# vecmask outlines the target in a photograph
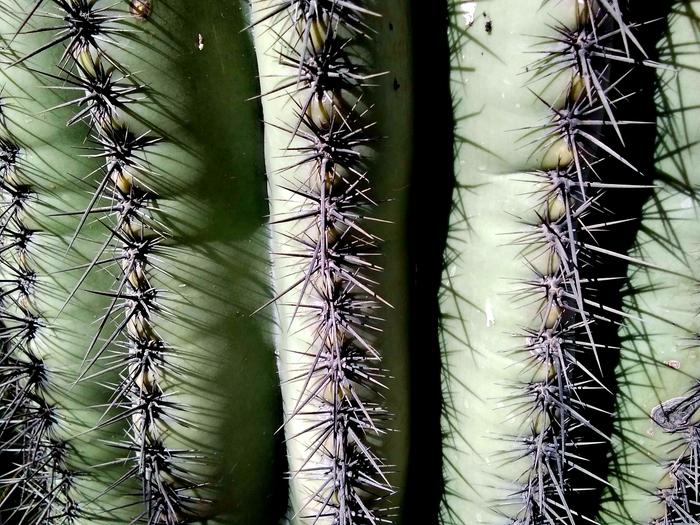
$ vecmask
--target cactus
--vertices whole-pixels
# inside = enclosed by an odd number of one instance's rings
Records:
[[[453,50],[452,82],[457,123],[456,182],[441,293],[444,403],[443,416],[446,491],[441,513],[442,524],[507,523],[521,524],[594,522],[593,503],[606,483],[604,468],[592,459],[607,450],[608,405],[612,404],[609,364],[615,323],[626,315],[618,309],[608,289],[619,281],[614,270],[632,259],[624,253],[625,234],[618,225],[626,221],[618,195],[644,190],[639,156],[632,157],[625,144],[629,131],[644,123],[627,117],[622,105],[636,101],[627,79],[661,66],[649,58],[638,32],[641,28],[617,2],[548,2],[492,3],[482,10],[471,2],[453,5],[450,31]],[[611,241],[599,233],[607,229],[616,234]]]
[[[244,101],[255,94],[254,64],[236,7],[199,6],[196,19],[188,16],[188,2],[59,0],[42,2],[3,2],[2,27],[6,49],[3,62],[3,144],[8,146],[4,165],[3,310],[4,341],[2,409],[3,456],[11,466],[2,472],[2,520],[11,523],[187,523],[218,518],[241,522],[276,520],[282,466],[276,459],[275,429],[279,424],[269,320],[247,316],[267,295],[262,157],[256,107]],[[220,68],[219,55],[238,54],[238,71]],[[240,417],[252,423],[228,435]]]
[[[653,265],[645,268],[631,267],[626,294],[625,308],[636,315],[623,324],[621,360],[616,372],[620,383],[610,484],[599,520],[606,524],[699,524],[698,487],[698,382],[700,371],[697,361],[698,308],[697,293],[699,262],[696,251],[698,228],[698,93],[700,46],[697,39],[700,2],[674,2],[667,32],[659,44],[661,60],[674,66],[674,71],[662,70],[659,75],[656,100],[658,108],[655,190],[644,208],[634,254]]]
[[[645,3],[628,0],[438,1],[429,15],[420,1],[392,0],[0,0],[0,523],[11,525],[239,524],[338,525],[432,524],[465,525],[693,524],[698,522],[700,372],[696,366],[697,315],[695,254],[698,46],[699,1]]]
[[[390,436],[394,423],[390,407],[406,404],[397,367],[390,366],[390,348],[405,346],[405,329],[382,334],[384,317],[395,302],[397,285],[405,281],[405,268],[400,259],[391,260],[388,255],[402,246],[398,230],[380,227],[385,220],[403,223],[403,199],[389,206],[387,192],[407,183],[407,160],[402,151],[410,136],[405,119],[409,116],[406,91],[406,43],[402,41],[407,21],[405,2],[376,2],[379,13],[369,2],[299,1],[253,0],[251,18],[261,79],[261,93],[266,125],[266,153],[272,228],[271,251],[273,258],[280,375],[283,387],[286,443],[290,470],[290,522],[346,525],[389,522],[400,499],[393,470],[405,464],[403,439]],[[404,308],[400,306],[387,317],[393,327],[401,327]],[[390,59],[393,87],[377,69]],[[386,231],[395,241],[389,249],[381,239]],[[390,135],[385,145],[380,138],[386,129]],[[397,36],[386,35],[389,26]]]

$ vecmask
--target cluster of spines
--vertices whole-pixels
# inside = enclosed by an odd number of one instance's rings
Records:
[[[529,246],[540,245],[544,253],[538,251],[526,257],[535,277],[526,282],[523,292],[526,296],[540,298],[536,326],[525,329],[525,350],[532,376],[511,398],[517,412],[525,414],[531,423],[530,434],[519,440],[516,455],[529,458],[531,465],[522,476],[523,487],[518,497],[522,502],[522,508],[514,522],[520,525],[530,525],[557,522],[573,524],[585,519],[570,501],[575,493],[585,489],[576,485],[576,476],[582,472],[591,478],[583,459],[585,447],[594,443],[589,439],[592,433],[598,441],[607,439],[596,427],[591,412],[596,409],[588,405],[586,392],[603,388],[594,361],[585,355],[596,354],[600,346],[594,339],[593,325],[599,304],[593,300],[595,290],[581,277],[580,268],[590,262],[581,248],[581,226],[590,202],[583,196],[575,169],[570,165],[538,173],[551,185],[546,192],[545,205],[548,209],[541,217],[542,223],[519,240]],[[547,261],[542,265],[535,260],[543,257]]]
[[[283,187],[298,206],[294,211],[273,217],[273,224],[289,224],[293,229],[280,256],[288,259],[299,274],[290,288],[279,293],[276,300],[284,300],[294,291],[292,331],[304,329],[311,335],[304,368],[293,372],[291,380],[302,384],[301,393],[285,417],[302,422],[301,430],[287,440],[304,439],[307,456],[289,476],[301,484],[302,502],[294,513],[307,524],[326,523],[337,525],[374,525],[391,521],[387,497],[393,493],[384,461],[374,452],[384,436],[389,415],[380,403],[385,377],[379,352],[374,344],[381,320],[379,311],[385,301],[375,293],[371,273],[381,270],[371,259],[376,255],[379,239],[366,229],[373,219],[367,213],[375,205],[370,196],[367,156],[374,139],[369,113],[371,106],[364,102],[365,88],[372,76],[356,51],[357,39],[367,37],[365,17],[373,13],[359,1],[313,0],[269,2],[253,25],[270,22],[279,38],[277,51],[281,65],[289,71],[275,89],[263,96],[289,96],[296,121],[280,128],[290,136],[289,152],[297,158],[288,168],[296,177]]]
[[[644,186],[621,184],[619,178],[609,175],[611,163],[634,173],[640,173],[607,139],[612,136],[623,146],[623,127],[644,123],[619,119],[617,107],[633,95],[620,89],[633,67],[658,65],[649,60],[635,35],[637,25],[626,22],[625,9],[617,2],[590,0],[582,4],[578,27],[553,26],[555,37],[544,38],[547,48],[529,70],[538,79],[569,75],[572,80],[562,108],[539,98],[551,111],[550,121],[538,129],[543,133],[534,140],[537,147],[555,157],[555,167],[534,174],[543,182],[542,208],[538,224],[519,234],[518,241],[527,246],[523,254],[535,277],[525,283],[524,293],[541,301],[535,327],[525,328],[525,348],[535,372],[515,401],[531,422],[531,435],[520,439],[519,456],[530,458],[531,466],[522,476],[521,509],[513,523],[520,525],[593,522],[574,502],[578,496],[605,483],[586,461],[585,448],[606,443],[609,439],[597,422],[608,418],[610,413],[595,404],[596,393],[608,391],[599,352],[607,346],[597,341],[597,326],[620,318],[622,312],[601,302],[597,289],[615,278],[604,275],[605,261],[614,258],[629,261],[627,257],[598,244],[595,233],[613,226],[615,222],[605,217],[597,224],[592,223],[606,212],[600,204],[606,191]]]
[[[67,124],[84,123],[89,128],[90,156],[103,161],[92,197],[86,209],[67,215],[79,215],[80,220],[71,244],[76,240],[87,221],[94,216],[107,228],[106,238],[66,300],[66,305],[85,281],[90,272],[98,268],[116,268],[114,289],[93,292],[109,298],[109,305],[85,353],[84,365],[77,381],[98,381],[106,374],[119,373],[119,382],[107,385],[113,393],[104,415],[98,423],[97,429],[126,422],[124,441],[109,443],[128,457],[115,463],[129,465],[128,469],[108,491],[131,479],[139,479],[142,489],[143,508],[133,520],[153,524],[175,525],[196,520],[196,506],[205,503],[196,493],[202,484],[191,479],[187,464],[198,459],[192,451],[169,448],[166,441],[174,425],[187,425],[178,406],[162,388],[162,372],[173,367],[168,361],[168,353],[172,351],[159,335],[155,325],[158,316],[166,315],[159,304],[159,290],[152,285],[152,273],[158,270],[155,260],[159,247],[166,237],[151,213],[157,197],[145,181],[155,173],[146,158],[147,151],[162,140],[148,132],[135,134],[124,119],[124,114],[137,114],[136,102],[141,88],[105,48],[110,45],[118,46],[117,37],[135,30],[122,23],[131,16],[142,19],[150,13],[150,2],[140,0],[130,3],[130,14],[115,12],[111,6],[101,6],[94,0],[51,0],[61,15],[50,15],[58,24],[48,29],[54,34],[48,43],[22,57],[16,64],[23,63],[51,47],[61,45],[64,51],[56,73],[41,71],[47,77],[62,82],[60,88],[78,95],[60,107],[74,106],[77,111]],[[28,17],[37,14],[40,1]],[[19,30],[26,31],[27,20]]]
[[[698,418],[700,407],[700,381],[686,394],[660,403],[650,412],[651,419],[665,433],[673,437],[670,448],[664,451],[658,461],[666,471],[666,476],[654,495],[661,504],[663,511],[660,516],[649,520],[648,525],[700,525],[700,422]],[[686,111],[693,108],[684,107],[680,98],[681,107],[674,107],[671,97],[663,95],[663,90],[673,86],[682,94],[680,76],[670,83],[660,75],[657,82],[658,95],[656,99],[658,118],[657,158],[663,159],[675,156],[686,147],[692,147],[696,144],[679,145],[687,143],[674,120],[679,111]],[[696,204],[700,196],[698,188],[690,185],[684,176],[679,181],[658,172],[658,177],[675,192],[686,196]],[[676,45],[669,31],[660,49],[664,59],[683,68],[682,62],[677,54],[682,46]],[[689,348],[696,349],[700,338],[696,333]],[[680,14],[674,8],[672,16],[690,16],[689,12]],[[692,23],[696,30],[700,27],[700,22],[695,18]],[[697,53],[697,44],[694,45],[693,53]],[[665,227],[672,230],[672,224]],[[692,165],[687,169],[697,169]],[[664,221],[670,218],[662,217]]]
[[[660,404],[652,411],[651,416],[655,423],[666,433],[673,434],[675,445],[671,455],[677,458],[666,465],[671,484],[658,490],[657,496],[664,508],[663,516],[650,521],[650,525],[681,525],[698,523],[700,515],[700,423],[698,423],[696,414],[700,408],[700,386],[696,386],[691,392],[684,396],[672,399]]]
[[[0,481],[0,521],[52,525],[71,524],[82,513],[75,499],[76,482],[79,474],[70,468],[68,461],[70,446],[60,435],[59,428],[61,417],[59,409],[48,397],[50,374],[42,355],[38,338],[46,324],[36,306],[36,274],[32,266],[32,248],[37,232],[28,228],[24,220],[34,197],[31,189],[22,179],[22,151],[3,123],[3,136],[0,140],[0,262],[2,276],[0,280],[0,416],[0,457],[4,466]]]

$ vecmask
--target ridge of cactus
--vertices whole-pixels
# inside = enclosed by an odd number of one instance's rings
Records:
[[[700,523],[698,502],[700,471],[698,460],[698,379],[700,371],[697,365],[697,311],[698,258],[691,246],[697,242],[698,184],[696,164],[698,157],[697,88],[700,47],[697,43],[699,2],[671,2],[666,29],[657,47],[661,60],[671,66],[657,72],[656,97],[658,138],[655,145],[654,192],[644,206],[640,227],[632,255],[647,262],[645,267],[631,265],[625,292],[625,310],[632,314],[620,328],[622,342],[621,359],[616,371],[620,386],[617,399],[610,481],[598,520],[602,524],[689,525]]]
[[[75,498],[82,513],[56,523],[140,523],[163,524],[247,522],[279,518],[277,441],[272,434],[278,424],[273,357],[267,317],[247,318],[266,291],[264,239],[262,157],[256,107],[244,101],[255,91],[254,62],[242,28],[242,16],[237,6],[202,5],[196,18],[187,18],[188,2],[60,0],[28,4],[2,15],[7,44],[2,75],[18,105],[10,113],[17,133],[30,143],[31,176],[38,198],[30,222],[45,231],[39,276],[46,292],[39,301],[52,337],[44,338],[46,356],[57,369],[50,394],[62,408],[61,434],[72,446],[65,462],[80,471]],[[218,57],[225,52],[236,56],[236,68],[223,69]],[[242,429],[233,426],[241,419],[249,422]]]
[[[663,67],[649,58],[637,33],[641,25],[629,21],[626,7],[606,2],[547,2],[511,10],[495,2],[480,12],[455,3],[452,14],[453,86],[457,120],[455,169],[457,178],[441,296],[445,402],[443,407],[445,490],[440,520],[447,524],[484,523],[542,524],[547,523],[595,523],[592,503],[605,485],[605,471],[589,459],[606,451],[613,384],[606,370],[616,343],[610,335],[617,323],[628,315],[616,306],[608,291],[623,281],[610,270],[631,261],[622,245],[614,246],[600,236],[630,221],[612,195],[647,191],[639,169],[628,154],[624,138],[628,128],[645,126],[646,122],[620,116],[620,108],[637,95],[626,82],[636,69]],[[506,40],[515,33],[537,39],[523,49]],[[479,202],[499,195],[503,210],[488,210]],[[480,284],[480,268],[487,268],[488,284]],[[483,375],[491,375],[495,384],[484,388]],[[468,50],[480,47],[482,59]]]
[[[48,42],[15,62],[20,64],[53,46],[62,46],[63,54],[56,71],[68,70],[68,85],[79,95],[69,102],[77,111],[67,125],[85,122],[89,130],[88,154],[103,160],[97,184],[90,202],[82,213],[69,248],[90,217],[99,217],[109,231],[105,240],[65,301],[69,302],[91,272],[106,261],[116,262],[119,269],[112,289],[94,291],[111,299],[85,353],[84,364],[77,381],[99,379],[103,374],[92,369],[97,361],[108,357],[111,367],[121,369],[119,383],[112,385],[114,393],[100,426],[107,426],[127,421],[129,426],[124,440],[111,444],[123,451],[127,457],[125,479],[139,477],[144,505],[143,518],[148,524],[165,523],[172,525],[192,520],[194,506],[203,501],[191,491],[200,487],[201,481],[191,478],[186,463],[197,460],[193,452],[169,446],[163,420],[188,425],[185,413],[170,398],[160,381],[167,358],[168,344],[158,333],[157,317],[164,314],[160,307],[159,290],[151,284],[152,272],[160,270],[154,260],[167,233],[153,218],[150,210],[157,207],[157,194],[148,187],[147,178],[153,170],[146,155],[162,140],[150,130],[135,133],[121,116],[131,111],[140,87],[131,80],[124,64],[117,63],[102,45],[128,29],[120,25],[125,15],[91,0],[52,0],[62,16]],[[108,350],[122,336],[121,355],[109,356]],[[148,2],[138,2],[138,15],[146,18]],[[119,413],[108,416],[115,408]]]
[[[385,83],[387,74],[376,71],[374,27],[388,11],[402,12],[402,2],[389,6],[383,2],[291,1],[253,0],[251,19],[261,78],[261,98],[265,115],[275,296],[266,306],[275,303],[281,333],[278,345],[285,411],[285,430],[290,468],[290,520],[294,523],[351,525],[394,522],[392,467],[384,458],[392,422],[385,397],[392,396],[381,343],[386,312],[393,307],[379,289],[388,280],[384,273],[383,241],[375,231],[388,218],[382,211],[386,205],[375,197],[379,166],[373,159],[375,150],[386,151],[380,142],[376,86]],[[397,178],[389,171],[384,171],[389,180]]]
[[[37,136],[57,128],[46,122],[37,125],[36,117],[23,111],[34,102],[32,95],[15,88],[30,78],[36,80],[33,73],[23,70],[2,86],[2,142],[15,153],[5,158],[7,162],[3,171],[2,194],[4,209],[3,233],[24,232],[21,242],[4,243],[2,270],[3,293],[2,314],[4,327],[2,368],[3,390],[0,400],[0,417],[3,422],[0,445],[3,451],[0,473],[0,519],[3,523],[52,524],[75,524],[86,517],[82,488],[91,475],[73,459],[86,451],[82,446],[78,451],[72,435],[75,421],[80,418],[60,392],[65,390],[68,376],[64,359],[68,353],[64,345],[69,339],[55,326],[50,305],[57,291],[47,273],[47,265],[56,268],[51,260],[56,254],[52,228],[42,216],[46,212],[45,177],[51,169],[47,169],[46,158],[60,159],[65,141],[52,135],[53,146],[43,148],[43,155],[37,155]],[[2,12],[3,35],[7,38],[8,27],[20,22],[17,12]],[[3,51],[3,77],[8,63],[16,59],[6,47]],[[68,169],[86,165],[82,160],[62,163]],[[66,265],[75,264],[74,257],[65,257]]]
[[[37,333],[47,325],[37,305],[36,273],[33,264],[33,247],[38,232],[31,229],[25,222],[26,209],[35,198],[30,187],[22,179],[23,150],[13,139],[3,120],[3,137],[0,141],[0,190],[2,197],[0,228],[0,262],[2,266],[2,287],[0,308],[2,352],[0,358],[0,455],[11,468],[3,471],[0,480],[0,506],[2,518],[11,522],[46,524],[68,523],[79,515],[80,510],[74,498],[74,485],[80,473],[71,469],[65,459],[71,452],[71,444],[57,433],[57,427],[62,423],[59,408],[47,397],[46,391],[50,376],[36,341]]]

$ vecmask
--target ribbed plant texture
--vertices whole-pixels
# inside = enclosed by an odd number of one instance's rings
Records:
[[[378,83],[387,83],[386,74],[377,69],[377,60],[394,59],[392,75],[401,75],[406,59],[378,39],[377,28],[396,23],[399,34],[405,33],[405,3],[320,1],[253,1],[251,19],[261,78],[261,97],[264,110],[272,233],[271,249],[279,330],[280,374],[283,386],[285,430],[290,471],[291,522],[347,525],[385,523],[395,514],[391,497],[397,492],[392,466],[403,461],[400,445],[388,446],[394,421],[386,395],[393,382],[383,355],[391,340],[383,335],[385,313],[397,298],[396,290],[385,295],[386,271],[402,272],[396,262],[385,268],[384,245],[381,224],[398,215],[375,188],[380,177],[393,186],[406,183],[405,162],[374,161],[375,152],[390,159],[394,146],[381,144],[383,128],[376,120],[383,111],[406,112],[406,99],[400,90],[387,96]],[[402,144],[407,130],[389,129],[393,144]],[[391,316],[400,327],[400,317]],[[395,456],[386,458],[383,449]]]
[[[626,141],[638,140],[636,128],[649,125],[626,109],[644,95],[640,69],[663,67],[650,58],[640,39],[642,24],[635,22],[634,7],[613,2],[564,2],[454,3],[449,30],[453,49],[451,78],[456,121],[456,181],[440,299],[442,312],[444,467],[446,490],[441,512],[442,523],[512,523],[522,525],[553,523],[594,523],[594,502],[605,485],[605,466],[595,459],[604,456],[610,438],[607,429],[614,389],[610,367],[616,325],[629,314],[621,311],[611,290],[621,285],[618,273],[626,262],[640,262],[625,254],[626,234],[620,226],[631,220],[624,205],[644,190],[643,155],[635,155]]]
[[[257,175],[262,163],[256,108],[244,102],[255,93],[254,67],[240,12],[232,6],[201,6],[196,20],[187,16],[188,2],[109,2],[86,0],[61,0],[40,2],[3,2],[3,143],[8,146],[3,171],[3,266],[2,523],[187,523],[218,519],[249,522],[257,517],[274,520],[276,443],[272,435],[278,424],[269,324],[261,317],[251,320],[248,315],[265,297],[264,187]],[[218,54],[239,54],[238,68],[249,75],[219,68]],[[241,417],[250,423],[230,437],[230,428]]]
[[[693,0],[198,0],[0,0],[0,525],[280,525],[700,525],[699,237],[700,2]]]
[[[654,180],[655,191],[643,208],[641,226],[634,248],[634,255],[648,262],[650,266],[631,268],[625,296],[625,309],[633,314],[621,328],[623,342],[621,360],[616,372],[620,386],[618,397],[611,484],[599,520],[605,524],[644,523],[659,525],[693,524],[700,522],[700,449],[698,420],[700,368],[698,364],[698,256],[696,248],[698,241],[698,140],[700,129],[698,106],[700,47],[698,40],[700,2],[675,2],[669,16],[668,27],[658,45],[660,59],[674,69],[659,71],[655,100],[658,109]]]

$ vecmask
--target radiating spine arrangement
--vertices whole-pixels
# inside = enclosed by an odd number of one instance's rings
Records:
[[[503,518],[517,525],[594,522],[587,493],[596,494],[605,486],[604,470],[587,458],[604,453],[609,439],[605,430],[610,411],[599,401],[612,394],[611,374],[604,372],[612,351],[609,333],[623,313],[606,302],[606,287],[619,286],[620,278],[610,271],[612,261],[629,261],[622,249],[599,241],[599,234],[627,220],[606,194],[644,188],[639,169],[624,154],[624,128],[646,123],[620,117],[618,108],[635,96],[624,83],[635,68],[658,65],[649,60],[637,36],[638,25],[628,21],[626,7],[614,2],[547,2],[544,7],[530,6],[536,17],[494,5],[482,12],[455,8],[451,29],[456,50],[453,60],[453,90],[457,106],[465,115],[457,136],[468,138],[458,145],[458,179],[442,294],[445,404],[443,422],[447,436],[445,456],[447,490],[442,515],[443,523],[468,523],[475,511],[480,522],[500,523]],[[468,193],[490,195],[488,186],[501,186],[504,213],[484,212]],[[505,39],[516,33],[538,36],[530,48],[542,57],[532,61]],[[484,462],[484,470],[494,461],[504,465],[489,483],[457,466]],[[473,405],[484,404],[484,411],[494,402],[506,424],[480,424]],[[504,384],[483,389],[482,374],[463,371],[469,361],[476,369],[493,370]],[[478,267],[489,268],[491,290],[473,286]],[[501,90],[506,109],[479,106],[493,101],[491,90]],[[495,231],[521,248],[516,252],[497,245]],[[474,58],[474,40],[491,51],[481,59]],[[520,151],[510,152],[507,134],[519,142]],[[478,138],[479,122],[496,128]],[[460,499],[451,485],[473,494]],[[495,262],[485,262],[483,252],[493,250]],[[505,64],[489,70],[488,60]],[[468,31],[477,37],[464,38],[465,17]],[[472,87],[486,85],[483,95]],[[538,21],[546,10],[549,22]],[[509,120],[504,116],[509,109],[515,115]],[[505,28],[498,34],[497,19]],[[481,316],[469,310],[483,308]],[[513,92],[518,84],[525,94]],[[481,508],[466,511],[472,503]]]
[[[283,337],[279,348],[285,396],[285,418],[294,522],[347,525],[389,522],[391,513],[387,497],[393,493],[387,466],[378,451],[390,417],[382,403],[382,393],[387,386],[380,350],[374,345],[382,320],[381,310],[389,305],[376,291],[375,274],[381,270],[375,258],[382,244],[372,232],[374,201],[371,193],[373,174],[369,158],[377,138],[372,119],[371,66],[366,48],[371,34],[369,18],[379,16],[362,2],[305,1],[253,1],[252,22],[259,51],[263,107],[275,140],[267,139],[268,157],[284,157],[284,164],[268,161],[277,296]]]
[[[149,283],[154,269],[152,260],[164,236],[161,228],[151,219],[150,210],[155,207],[156,197],[148,187],[147,177],[153,173],[145,157],[146,151],[161,140],[149,132],[135,133],[123,119],[123,114],[139,110],[129,107],[136,102],[140,87],[129,78],[129,73],[104,48],[130,30],[123,23],[127,15],[92,0],[54,0],[61,16],[47,28],[50,36],[47,43],[17,60],[13,65],[18,66],[38,54],[60,45],[63,52],[55,72],[44,72],[77,96],[68,102],[76,108],[76,114],[66,125],[87,124],[90,155],[103,160],[92,199],[82,214],[74,238],[79,235],[86,222],[95,217],[109,229],[105,240],[65,301],[69,302],[92,270],[114,262],[119,270],[113,289],[95,292],[110,298],[110,303],[85,353],[84,364],[78,380],[97,380],[107,372],[120,369],[120,378],[100,426],[129,421],[126,441],[112,444],[124,452],[128,469],[122,479],[140,478],[145,506],[143,517],[147,523],[181,523],[187,519],[192,498],[185,493],[197,484],[186,479],[186,470],[174,460],[184,461],[184,451],[173,450],[166,444],[167,422],[183,418],[159,383],[166,360],[167,345],[160,337],[153,321],[159,311],[158,290]],[[140,1],[130,3],[130,13],[137,18],[149,16],[150,2]],[[97,373],[93,365],[106,357],[110,365]],[[32,10],[18,30],[20,34],[37,11]],[[121,355],[113,349],[121,347]]]
[[[620,281],[610,270],[611,258],[628,259],[618,248],[601,245],[597,233],[626,221],[626,217],[605,215],[601,202],[606,200],[605,193],[644,189],[643,181],[625,184],[624,169],[641,177],[641,172],[623,154],[625,128],[648,123],[620,118],[618,107],[636,95],[624,86],[625,79],[635,67],[655,67],[637,38],[637,25],[628,21],[626,10],[618,3],[597,2],[592,0],[577,6],[578,25],[573,29],[562,24],[555,26],[556,35],[544,41],[543,56],[530,69],[537,78],[571,74],[571,84],[562,107],[539,98],[552,112],[551,122],[543,127],[547,137],[537,145],[557,155],[557,166],[539,173],[547,185],[541,202],[545,210],[537,234],[527,239],[527,244],[547,245],[551,275],[541,274],[525,285],[545,296],[540,317],[543,321],[536,330],[527,330],[527,350],[545,377],[528,385],[527,390],[536,401],[537,411],[533,436],[524,438],[523,451],[532,458],[533,467],[523,478],[525,502],[519,523],[594,521],[589,511],[576,508],[576,498],[586,491],[601,490],[606,483],[600,468],[593,467],[588,457],[605,449],[609,439],[600,422],[604,424],[606,411],[596,399],[609,394],[612,387],[610,375],[604,371],[600,353],[612,351],[598,327],[619,320],[623,312],[603,302],[601,290]]]
[[[39,331],[47,327],[38,305],[36,275],[33,264],[35,238],[38,232],[32,230],[25,221],[35,197],[30,186],[23,181],[22,170],[24,153],[9,132],[3,119],[3,137],[0,141],[0,189],[2,196],[0,227],[0,262],[2,266],[2,287],[0,308],[2,351],[0,355],[0,456],[9,468],[0,475],[2,516],[11,522],[53,524],[69,523],[81,514],[74,497],[74,484],[79,473],[72,470],[66,461],[72,447],[57,431],[63,417],[58,406],[47,397],[47,388],[51,372],[47,367],[37,337]]]
[[[669,67],[658,70],[656,88],[657,126],[658,132],[655,157],[654,192],[642,211],[641,226],[631,255],[643,259],[648,267],[631,267],[624,309],[632,314],[621,327],[622,341],[621,360],[616,371],[619,386],[609,488],[599,519],[602,524],[684,525],[700,523],[699,393],[700,367],[697,363],[699,334],[697,289],[700,269],[700,260],[694,246],[698,241],[698,182],[699,129],[698,122],[700,45],[697,40],[700,1],[672,2],[667,28],[658,45],[660,60]]]

